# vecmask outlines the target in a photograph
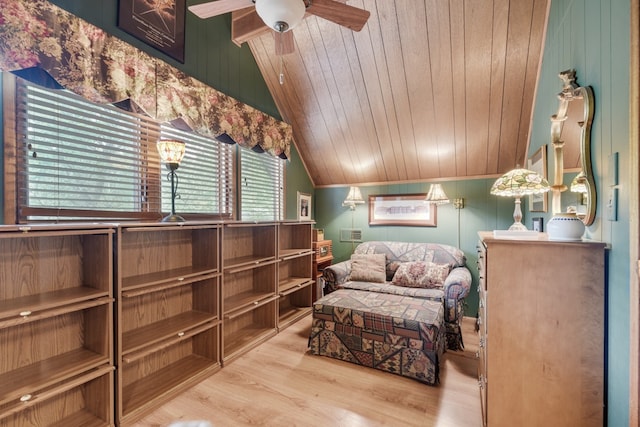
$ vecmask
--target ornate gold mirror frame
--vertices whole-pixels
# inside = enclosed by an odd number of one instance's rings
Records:
[[[579,144],[580,157],[579,162],[580,171],[572,183],[572,191],[583,193],[586,206],[586,212],[578,212],[578,215],[586,225],[591,225],[595,219],[596,207],[596,189],[593,177],[591,158],[591,128],[594,111],[594,98],[592,88],[588,86],[584,87],[580,86],[576,83],[576,75],[575,70],[567,70],[560,73],[559,77],[563,83],[562,92],[558,94],[559,102],[558,112],[551,116],[551,139],[554,151],[554,182],[551,188],[552,194],[552,214],[562,213],[561,194],[569,188],[563,184],[564,170],[564,161],[563,154],[566,144]],[[574,110],[580,106],[575,103],[582,103],[581,113],[577,118],[573,115],[569,115],[570,106]],[[576,124],[579,132],[572,132],[568,129]],[[569,123],[568,120],[575,121],[577,123]]]

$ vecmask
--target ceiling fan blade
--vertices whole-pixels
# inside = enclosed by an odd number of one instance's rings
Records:
[[[279,56],[293,53],[295,50],[295,46],[293,32],[289,31],[281,33],[274,31],[273,30],[273,34],[275,46],[275,52],[277,56]]]
[[[232,12],[231,31],[232,41],[239,46],[243,43],[271,29],[262,21],[253,7],[242,10]]]
[[[253,0],[217,0],[209,2],[190,6],[187,8],[197,16],[203,19],[223,14],[248,7],[253,6]]]
[[[334,0],[311,0],[311,6],[306,9],[306,12],[338,24],[356,31],[360,31],[366,23],[370,15],[369,11],[351,6]]]

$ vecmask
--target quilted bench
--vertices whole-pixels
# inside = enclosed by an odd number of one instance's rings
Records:
[[[311,354],[326,356],[401,375],[432,385],[438,383],[439,373],[439,359],[444,352],[445,342],[444,311],[442,303],[435,301],[406,296],[349,289],[340,289],[316,301],[314,305],[312,327],[309,341]]]
[[[325,268],[323,274],[326,295],[314,303],[312,328],[309,342],[311,353],[348,361],[402,375],[430,384],[438,383],[438,361],[445,349],[458,350],[463,348],[460,324],[463,314],[464,300],[470,289],[471,275],[465,264],[466,258],[460,249],[443,244],[369,241],[358,245],[350,259]]]

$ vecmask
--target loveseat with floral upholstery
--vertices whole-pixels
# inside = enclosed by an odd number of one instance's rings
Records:
[[[460,249],[444,244],[371,241],[359,244],[350,259],[324,268],[325,296],[314,303],[313,320],[309,343],[312,353],[349,361],[410,377],[429,384],[438,383],[439,359],[445,349],[458,350],[464,348],[460,325],[463,315],[463,305],[471,285],[471,274],[467,268],[465,255]]]

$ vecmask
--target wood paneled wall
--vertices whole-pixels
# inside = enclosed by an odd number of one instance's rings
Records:
[[[593,86],[595,97],[595,112],[592,130],[592,160],[598,196],[596,220],[587,230],[587,236],[610,244],[608,274],[608,308],[607,337],[608,383],[607,387],[608,425],[627,425],[629,420],[629,350],[630,312],[629,308],[631,263],[629,258],[630,236],[629,220],[631,194],[630,177],[633,167],[629,162],[630,144],[629,86],[630,78],[630,0],[613,1],[603,0],[552,0],[533,123],[530,154],[542,145],[549,143],[550,115],[557,110],[557,94],[561,88],[557,75],[560,71],[575,67],[579,84]],[[619,178],[618,221],[609,221],[606,212],[606,205],[611,183],[609,156],[619,152]],[[548,166],[553,169],[553,161],[550,157]]]

